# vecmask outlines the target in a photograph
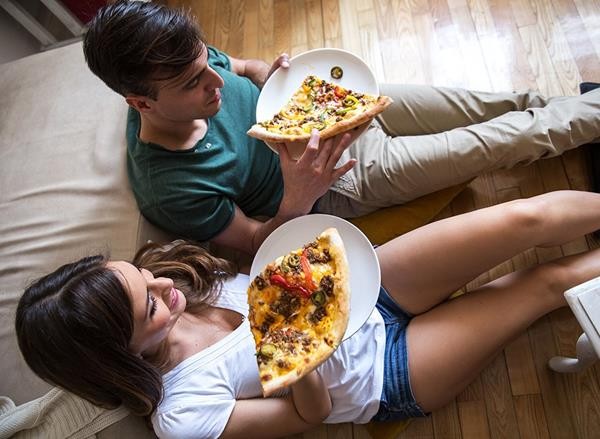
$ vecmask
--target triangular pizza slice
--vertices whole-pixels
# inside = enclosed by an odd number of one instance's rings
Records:
[[[263,394],[267,396],[282,388],[293,384],[327,359],[340,344],[348,323],[350,302],[350,291],[348,277],[348,266],[344,246],[340,236],[335,228],[328,228],[313,241],[277,259],[268,265],[253,280],[248,289],[249,319],[256,346],[256,354]]]

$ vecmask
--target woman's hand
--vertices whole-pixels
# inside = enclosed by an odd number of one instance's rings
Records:
[[[282,53],[270,66],[265,62],[261,60],[251,59],[238,59],[230,56],[232,71],[237,74],[248,78],[261,90],[267,79],[280,67],[285,68],[289,68],[289,57],[286,53]]]
[[[289,55],[286,53],[282,53],[279,57],[275,59],[275,60],[272,64],[264,80],[262,85],[258,88],[262,88],[262,86],[271,75],[280,67],[285,69],[289,68]]]

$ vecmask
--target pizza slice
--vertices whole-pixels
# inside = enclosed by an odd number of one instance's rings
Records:
[[[269,142],[291,142],[308,140],[313,129],[319,129],[321,139],[329,138],[365,123],[381,112],[392,103],[392,99],[386,96],[375,96],[350,90],[335,84],[328,82],[313,75],[309,75],[304,80],[301,86],[279,112],[270,119],[256,123],[248,130],[247,135]]]
[[[335,228],[328,228],[313,241],[277,259],[268,265],[253,280],[248,289],[249,319],[256,346],[256,356],[263,393],[266,396],[299,380],[328,358],[340,344],[348,323],[350,298],[347,261],[342,240]]]

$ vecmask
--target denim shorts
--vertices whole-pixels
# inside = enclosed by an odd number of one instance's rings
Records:
[[[385,323],[386,341],[384,363],[384,378],[383,387],[379,410],[372,420],[377,421],[397,421],[415,417],[422,417],[427,416],[420,407],[416,401],[410,386],[410,382],[406,338],[406,329],[413,316],[400,308],[383,287],[381,286],[378,299],[377,307]]]

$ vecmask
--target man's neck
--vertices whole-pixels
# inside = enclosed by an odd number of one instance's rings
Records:
[[[199,119],[187,122],[177,122],[158,120],[140,113],[141,119],[141,124],[139,136],[143,142],[157,144],[169,150],[176,151],[189,149],[194,147],[198,141],[202,139],[206,134],[208,127],[206,119]]]

